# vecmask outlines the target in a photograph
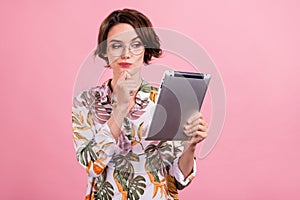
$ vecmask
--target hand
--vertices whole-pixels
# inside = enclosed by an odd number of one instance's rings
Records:
[[[135,80],[131,79],[131,75],[126,71],[124,71],[121,75],[116,84],[114,88],[114,90],[113,95],[119,106],[123,106],[128,107],[129,105],[130,99],[134,90],[135,92],[139,87],[140,86],[138,82]]]
[[[202,141],[207,137],[208,125],[204,119],[203,115],[199,112],[193,114],[188,120],[185,126],[184,127],[184,133],[188,136],[192,136],[191,140],[189,142],[190,145],[195,146]]]

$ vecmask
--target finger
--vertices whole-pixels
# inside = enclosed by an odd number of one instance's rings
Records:
[[[122,84],[127,85],[134,85],[135,87],[139,84],[134,80],[126,79],[127,80],[123,80],[122,83]]]
[[[203,114],[199,112],[200,118],[203,119],[204,119],[204,118]]]
[[[197,126],[199,125],[195,126],[185,127],[184,129],[184,133],[188,135],[188,136],[192,136],[193,132],[196,132],[198,128]]]
[[[203,141],[207,136],[208,135],[201,135],[200,133],[198,134],[193,137],[192,136],[191,143],[196,144]]]
[[[207,126],[208,125],[206,121],[202,118],[198,118],[200,119],[195,120],[192,125],[196,125],[199,124],[205,126]]]
[[[201,120],[200,124],[204,126],[204,128],[205,126],[207,130],[208,128],[208,124],[205,120]]]
[[[125,80],[124,81],[122,80],[117,83],[118,87],[122,88],[122,90],[134,90],[136,88],[136,84],[134,82]]]
[[[208,125],[206,121],[204,119],[202,114],[201,113],[197,113],[199,114],[193,115],[190,119],[190,121],[187,122],[185,126],[186,129],[191,128],[189,127],[196,126],[198,124],[200,124],[204,126],[207,126]],[[195,119],[194,117],[197,116],[199,117]],[[193,118],[194,120],[193,122],[192,120]]]
[[[207,132],[204,132],[198,131],[194,133],[192,137],[194,139],[199,139],[199,138],[203,140],[204,139],[207,137]]]
[[[139,83],[135,80],[131,79],[131,76],[127,73],[128,74],[125,73],[120,76],[123,76],[119,78],[119,82],[121,82],[123,84],[128,83],[129,84],[133,84],[137,85]]]
[[[205,126],[198,124],[198,125],[190,127],[191,128],[185,129],[184,128],[184,133],[189,136],[193,136],[194,133],[199,131],[202,132],[206,132],[207,130],[207,126]]]
[[[199,112],[194,113],[187,121],[187,124],[191,124],[196,120],[201,117],[201,113]]]
[[[120,81],[119,84],[120,85],[124,88],[126,88],[128,90],[133,90],[135,91],[139,89],[140,85],[140,84],[133,80],[123,80],[125,81]]]
[[[122,85],[123,83],[126,79],[126,71],[125,71],[121,73],[116,83],[118,85]]]
[[[131,76],[127,71],[123,71],[120,76],[119,79],[120,81],[124,81],[130,79],[131,77]]]
[[[208,127],[208,125],[206,121],[201,117],[201,113],[199,116],[200,117],[196,119],[190,123],[187,123],[184,127],[185,131],[187,129],[189,129],[194,126],[197,126],[198,124]]]
[[[197,131],[195,134],[195,136],[200,137],[204,139],[206,138],[208,134],[206,133],[208,132]]]
[[[140,69],[141,68],[130,68],[126,70],[131,76],[135,75],[135,74],[139,73]]]
[[[197,124],[201,124],[201,119],[199,118],[197,119],[190,124],[186,124],[184,127],[185,130],[190,129],[193,127],[199,125]]]
[[[208,126],[206,125],[200,125],[198,130],[202,132],[207,132],[208,130]]]
[[[126,85],[128,84],[124,85],[123,84],[124,91],[136,91],[137,89],[135,88],[137,88],[135,84]]]

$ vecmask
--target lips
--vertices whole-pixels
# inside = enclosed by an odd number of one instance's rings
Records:
[[[120,62],[119,65],[124,68],[127,68],[131,66],[133,64],[125,62]]]

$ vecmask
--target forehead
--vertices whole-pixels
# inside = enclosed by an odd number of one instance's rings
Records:
[[[108,42],[111,40],[118,40],[126,42],[128,42],[137,37],[138,36],[135,30],[131,25],[124,23],[120,23],[115,25],[109,30],[107,38]]]

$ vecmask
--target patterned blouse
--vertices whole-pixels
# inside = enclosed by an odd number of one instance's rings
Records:
[[[113,112],[113,108],[111,104],[112,90],[110,84],[111,78],[101,86],[97,86],[81,92],[73,99],[72,115],[72,119],[74,142],[78,162],[83,166],[88,174],[87,190],[85,199],[110,200],[110,199],[135,200],[141,199],[146,200],[153,199],[157,200],[160,199],[169,200],[178,199],[177,189],[182,189],[189,184],[195,175],[196,171],[196,166],[194,161],[194,168],[191,174],[185,179],[178,166],[178,160],[183,151],[183,143],[178,141],[170,141],[166,142],[158,141],[146,141],[145,139],[149,125],[151,121],[157,89],[151,86],[144,79],[136,97],[135,104],[128,114],[124,119],[121,129],[121,133],[117,141],[113,137],[108,126],[107,122]]]

